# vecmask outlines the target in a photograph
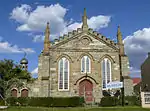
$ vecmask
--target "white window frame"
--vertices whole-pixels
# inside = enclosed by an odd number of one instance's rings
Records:
[[[87,56],[83,56],[81,59],[81,73],[87,73],[91,73],[91,59]],[[89,71],[87,72],[87,65],[86,61],[87,57],[89,60]],[[82,68],[83,69],[82,65],[82,61],[84,58],[84,67],[85,67],[83,72]]]
[[[58,62],[58,91],[69,91],[69,82],[70,68],[70,64],[69,60],[66,58],[65,57],[61,58]],[[65,60],[67,60],[68,62],[68,89],[67,89],[64,88],[65,87],[65,83],[63,82],[65,82],[64,77],[65,73],[64,75],[65,71],[64,72],[65,67]],[[63,80],[62,85],[63,83],[63,87],[61,90],[59,86],[60,80],[60,61],[63,60],[63,72],[62,70],[63,74]]]
[[[103,71],[103,60],[105,63],[105,70],[104,68],[105,72],[105,84],[107,85],[108,84],[107,81],[108,74],[106,73],[108,72],[107,69],[107,59],[109,61],[110,73],[110,82],[112,82],[112,70],[111,66],[112,66],[111,62],[108,58],[104,58],[101,63],[101,67],[102,71],[101,69],[102,75],[102,89],[105,90],[108,88],[104,88],[103,85],[103,74],[104,76]]]

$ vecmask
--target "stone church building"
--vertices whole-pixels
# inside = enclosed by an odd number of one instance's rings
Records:
[[[17,96],[21,96],[22,93],[26,93],[24,95],[31,97],[61,97],[80,96],[84,96],[86,102],[100,102],[100,99],[104,96],[103,92],[108,90],[105,85],[113,81],[119,81],[123,80],[124,86],[124,95],[132,95],[133,93],[132,81],[129,76],[129,61],[127,57],[124,52],[124,46],[120,29],[120,26],[117,30],[117,43],[102,35],[88,27],[87,20],[86,11],[84,8],[84,13],[82,19],[82,27],[72,31],[56,39],[52,42],[50,42],[50,32],[49,23],[47,23],[45,34],[44,46],[43,50],[39,56],[38,71],[38,79],[34,81],[34,83],[27,84],[24,88],[20,90],[21,93],[17,92]],[[110,89],[110,91],[114,92],[121,89]],[[26,92],[21,92],[22,90],[26,90]]]

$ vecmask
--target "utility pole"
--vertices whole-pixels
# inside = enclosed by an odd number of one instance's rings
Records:
[[[51,97],[51,85],[52,79],[51,72],[50,68],[52,68],[50,66],[51,56],[49,52],[49,80],[48,91],[49,89],[48,93],[48,97]]]
[[[124,56],[125,56],[124,47],[123,41],[122,38],[122,34],[120,28],[120,26],[118,26],[117,33],[117,38],[119,49],[119,59],[120,73],[120,79],[122,83],[123,81],[123,87],[121,88],[122,100],[122,106],[124,106],[124,78],[122,72],[122,62],[121,57]]]
[[[122,102],[122,106],[124,106],[124,78],[122,74],[122,68],[121,55],[119,53],[119,60],[120,72],[120,79],[122,83],[123,81],[123,87],[121,89],[121,96]]]

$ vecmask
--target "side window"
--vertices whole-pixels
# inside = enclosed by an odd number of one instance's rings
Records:
[[[105,89],[106,88],[106,84],[112,81],[111,75],[112,77],[111,72],[111,62],[108,58],[104,58],[101,63],[101,68],[102,66],[101,70],[102,68],[102,79],[103,89]]]
[[[67,59],[63,57],[63,58],[60,59],[58,63],[58,89],[61,90],[69,90],[69,60],[67,60]]]

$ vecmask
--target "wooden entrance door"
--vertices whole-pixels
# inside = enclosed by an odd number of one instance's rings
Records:
[[[12,89],[11,92],[11,96],[13,97],[17,97],[17,90],[16,89]]]
[[[81,81],[79,84],[79,96],[83,96],[86,102],[92,102],[93,100],[93,94],[92,96],[93,90],[93,85],[91,81],[84,79],[86,80]]]
[[[21,92],[21,97],[28,97],[28,90],[27,89],[23,89]]]

